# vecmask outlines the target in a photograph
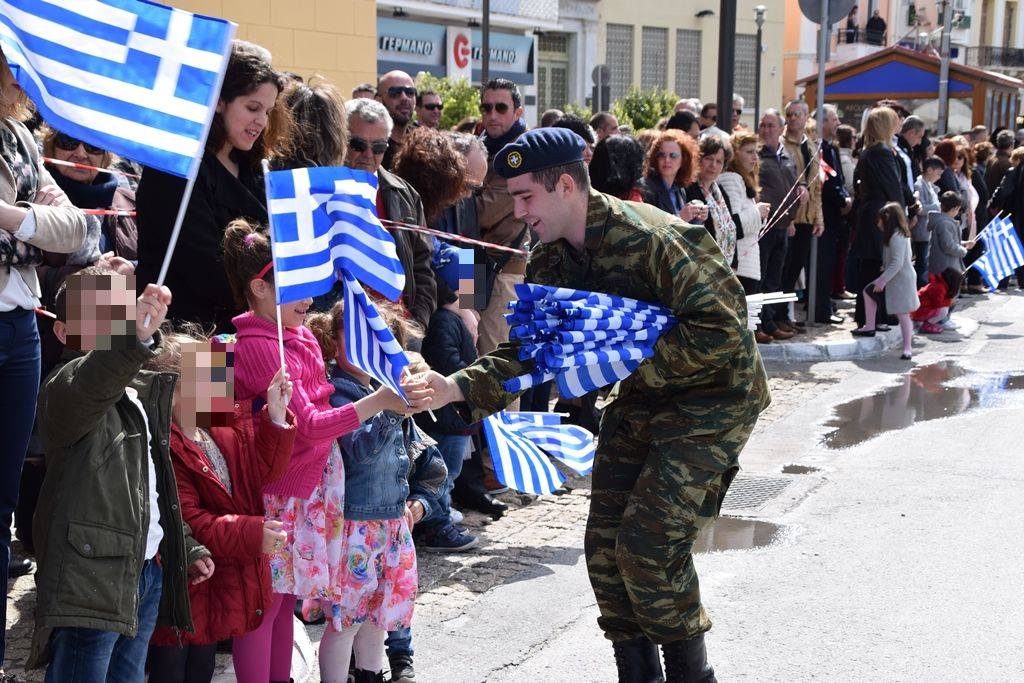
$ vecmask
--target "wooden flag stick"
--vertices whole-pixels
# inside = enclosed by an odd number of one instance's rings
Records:
[[[403,368],[403,372],[406,378],[411,378],[412,374],[407,365]],[[431,419],[435,422],[437,422],[437,419],[432,410],[428,409],[427,411]]]

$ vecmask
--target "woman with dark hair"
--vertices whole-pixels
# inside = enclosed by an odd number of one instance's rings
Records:
[[[662,132],[651,145],[643,164],[643,176],[637,184],[644,201],[687,222],[703,223],[707,218],[707,207],[702,203],[687,203],[685,188],[692,182],[695,175],[699,152],[695,140],[679,130],[672,129]]]
[[[665,128],[667,130],[680,130],[695,140],[700,136],[700,123],[697,116],[688,111],[683,110],[675,113],[668,119]]]
[[[608,136],[596,145],[589,169],[592,187],[596,190],[629,201],[643,202],[643,198],[636,185],[643,172],[644,150],[641,144],[630,136]]]
[[[175,293],[167,316],[171,319],[215,326],[217,332],[233,332],[232,317],[237,311],[223,267],[222,243],[226,226],[234,219],[245,218],[261,224],[267,221],[266,199],[260,162],[265,158],[285,157],[285,145],[290,133],[290,114],[279,100],[287,80],[272,68],[260,52],[244,41],[234,41],[213,122],[183,222],[180,237],[164,283]],[[139,186],[137,202],[139,233],[139,259],[136,282],[139,287],[157,280],[183,194],[185,179],[146,167]]]
[[[707,208],[704,226],[719,245],[727,263],[735,270],[737,263],[736,239],[744,237],[739,216],[734,214],[730,200],[718,183],[718,179],[733,154],[728,142],[716,135],[707,135],[699,143],[700,156],[696,181],[686,187],[686,198],[692,202],[702,202]]]
[[[594,152],[595,140],[595,133],[588,123],[581,118],[572,114],[564,115],[555,122],[552,127],[568,129],[580,136],[585,141],[585,147],[583,153],[583,160],[585,164],[589,166],[592,162]]]
[[[23,122],[29,116],[27,98],[0,51],[0,431],[4,442],[0,454],[0,576],[4,580],[31,572],[32,562],[26,558],[12,562],[10,521],[17,505],[22,468],[34,422],[40,378],[40,341],[35,315],[42,294],[35,267],[42,263],[42,250],[67,253],[79,248],[86,236],[85,216],[70,203],[42,163],[35,141]],[[4,634],[0,631],[0,680],[9,680],[3,671],[5,644]],[[0,620],[6,620],[6,590]]]
[[[467,161],[465,157],[459,152],[450,136],[436,130],[421,126],[408,132],[396,157],[392,172],[407,182],[420,196],[428,225],[435,225],[440,218],[444,209],[455,204],[466,192]]]

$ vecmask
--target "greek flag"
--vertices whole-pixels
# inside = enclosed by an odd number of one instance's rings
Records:
[[[389,328],[365,293],[357,280],[347,273],[343,272],[345,298],[344,317],[345,350],[348,361],[399,395],[405,397],[400,385],[402,372],[409,364],[409,360]]]
[[[979,236],[985,246],[985,253],[969,267],[976,267],[991,290],[997,289],[999,282],[1013,274],[1016,268],[1024,266],[1024,249],[1010,217],[995,218]]]
[[[515,429],[523,436],[579,474],[585,475],[592,471],[596,449],[594,437],[589,431],[576,425],[561,425],[559,415],[551,413],[523,412],[505,412],[508,422],[513,424]]]
[[[389,299],[397,301],[405,285],[404,269],[398,258],[394,240],[381,224],[376,215],[377,180],[375,175],[362,171],[339,167],[303,168],[266,173],[266,182],[278,303],[301,300],[328,292],[337,280],[337,271],[343,271]]]
[[[499,481],[517,491],[539,495],[553,494],[566,480],[538,445],[518,431],[519,421],[511,417],[505,411],[485,418],[483,425],[486,438],[494,466],[495,474]]]
[[[187,176],[200,160],[220,89],[235,24],[139,0],[0,0],[0,45],[20,84],[47,122],[60,131],[149,166],[180,176]]]

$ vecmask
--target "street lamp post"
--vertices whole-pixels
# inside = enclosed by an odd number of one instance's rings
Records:
[[[761,72],[763,56],[763,35],[762,31],[765,20],[766,7],[762,5],[755,6],[755,20],[757,28],[756,37],[755,85],[755,106],[754,127],[755,131],[759,125],[761,108]]]
[[[481,31],[482,35],[481,68],[481,85],[485,86],[490,79],[489,68],[490,57],[489,53],[490,43],[490,0],[483,0],[482,5],[482,24]]]

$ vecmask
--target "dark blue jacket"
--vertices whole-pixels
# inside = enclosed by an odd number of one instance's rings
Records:
[[[458,314],[445,308],[439,308],[431,317],[422,345],[422,354],[426,363],[434,370],[447,376],[467,367],[477,359],[477,352],[470,334]],[[451,404],[433,412],[437,419],[436,424],[424,413],[418,414],[416,420],[420,427],[431,434],[472,434],[477,430],[469,427]]]
[[[439,451],[422,438],[411,419],[386,410],[365,422],[356,430],[338,438],[345,466],[345,519],[376,520],[400,518],[404,514],[406,501],[412,499],[421,501],[427,516],[430,512],[430,501],[436,498],[447,476],[447,471]],[[336,389],[330,400],[332,406],[339,407],[356,401],[372,393],[373,389],[363,385],[332,363],[330,381]]]

